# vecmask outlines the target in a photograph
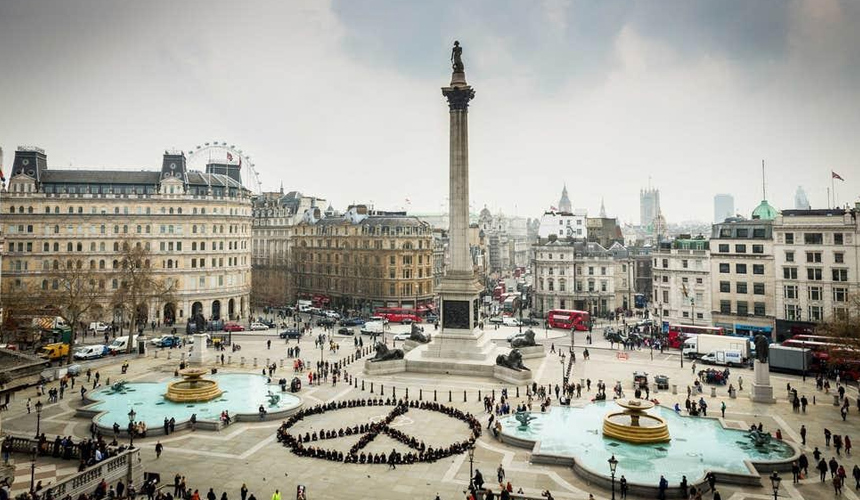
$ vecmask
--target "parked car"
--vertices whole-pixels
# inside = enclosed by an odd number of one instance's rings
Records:
[[[413,319],[411,318],[405,317],[401,320],[401,324],[408,325],[413,323]]]
[[[207,346],[212,343],[212,339],[209,333],[205,334],[204,333],[206,340]],[[190,336],[186,338],[185,343],[188,344],[194,344],[194,336]]]
[[[354,330],[350,328],[342,327],[337,330],[337,334],[344,335],[354,335]]]
[[[398,341],[404,341],[409,339],[411,334],[407,333],[398,333],[393,336],[393,340]]]
[[[83,346],[76,349],[73,355],[74,359],[81,360],[96,359],[105,356],[108,352],[107,346],[103,345],[90,345],[88,346]]]
[[[439,318],[437,315],[433,314],[428,314],[424,317],[424,321],[431,324],[436,322]]]
[[[263,319],[259,322],[265,325],[269,328],[275,328],[276,326],[275,322],[265,319]]]
[[[340,321],[340,325],[345,327],[352,326],[360,326],[364,325],[365,321],[364,319],[356,317],[351,318],[345,318]]]
[[[502,323],[506,326],[520,326],[521,324],[518,318],[510,317],[504,317]]]
[[[180,345],[181,341],[180,337],[171,335],[164,335],[154,338],[149,342],[153,345],[159,347],[171,347]]]
[[[283,339],[300,339],[302,335],[298,329],[288,329],[279,333],[279,337]]]
[[[502,324],[503,322],[503,318],[498,316],[494,316],[494,317],[489,318],[488,322],[492,324]]]
[[[325,317],[318,320],[317,319],[316,325],[319,326],[333,326],[336,324],[336,320],[335,320],[331,318]]]
[[[524,317],[521,321],[524,326],[539,326],[540,324],[539,320],[532,318],[528,317]]]
[[[255,323],[251,323],[250,328],[251,331],[257,331],[268,330],[269,326],[263,323],[259,322],[253,322]]]
[[[223,331],[232,332],[238,332],[245,331],[245,327],[237,323],[226,323],[223,328]]]
[[[340,314],[334,311],[330,310],[325,310],[327,311],[323,311],[324,316],[336,320],[340,319]]]

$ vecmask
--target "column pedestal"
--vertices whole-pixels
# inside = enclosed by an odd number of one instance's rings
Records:
[[[770,383],[769,374],[769,364],[766,362],[761,362],[755,359],[754,364],[754,379],[750,389],[750,399],[755,402],[774,404],[776,400],[773,395],[773,388]]]

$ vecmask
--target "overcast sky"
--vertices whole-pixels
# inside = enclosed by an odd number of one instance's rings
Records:
[[[747,215],[761,200],[760,160],[767,162],[768,197],[777,208],[792,208],[795,188],[803,184],[814,207],[826,206],[831,169],[846,178],[836,185],[840,202],[854,202],[860,188],[860,1],[767,1],[467,1],[451,2],[350,0],[341,2],[0,0],[0,145],[6,150],[6,175],[17,144],[45,147],[50,167],[158,168],[165,148],[187,149],[214,139],[238,145],[253,157],[265,188],[295,190],[328,198],[340,210],[351,203],[372,201],[380,209],[400,209],[409,197],[411,211],[438,212],[447,199],[447,107],[439,89],[450,81],[450,46],[456,38],[463,44],[467,77],[478,93],[470,108],[471,199],[476,208],[534,217],[556,202],[566,181],[574,205],[596,215],[603,196],[610,215],[638,222],[640,189],[650,183],[661,190],[663,211],[669,221],[712,219],[714,193],[735,194],[737,210]]]

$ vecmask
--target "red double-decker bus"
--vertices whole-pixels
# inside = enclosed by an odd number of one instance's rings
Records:
[[[578,331],[587,331],[590,319],[589,313],[585,311],[558,309],[548,311],[547,318],[548,327],[568,329],[574,328]]]
[[[404,321],[418,323],[422,321],[422,315],[414,309],[410,308],[378,308],[374,311],[376,316],[380,316],[386,319],[390,322],[399,323],[403,323]]]
[[[692,325],[674,324],[670,324],[667,339],[668,346],[671,348],[680,349],[683,345],[684,341],[691,336],[700,334],[719,335],[724,335],[726,331],[721,327],[716,327]]]

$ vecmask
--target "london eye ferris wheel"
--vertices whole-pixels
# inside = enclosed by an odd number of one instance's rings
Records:
[[[243,185],[255,194],[261,194],[262,188],[259,174],[249,154],[237,146],[226,142],[214,141],[197,145],[187,151],[187,158],[189,169],[205,172],[208,164],[218,164],[235,165],[239,167]]]

